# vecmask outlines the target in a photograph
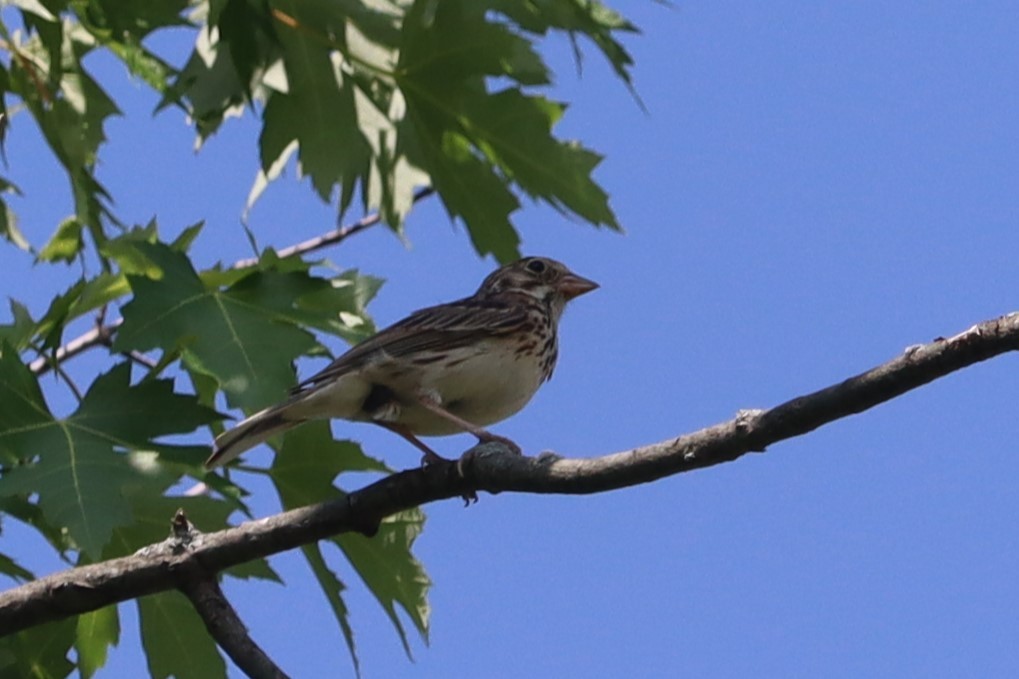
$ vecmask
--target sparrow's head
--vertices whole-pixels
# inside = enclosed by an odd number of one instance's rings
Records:
[[[491,273],[483,282],[478,292],[479,296],[510,293],[525,294],[549,305],[557,318],[567,302],[578,296],[591,291],[599,287],[597,283],[573,273],[563,264],[553,259],[542,257],[526,257],[503,266]]]

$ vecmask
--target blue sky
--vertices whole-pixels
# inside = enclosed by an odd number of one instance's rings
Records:
[[[675,3],[628,3],[624,10],[645,32],[630,39],[644,114],[591,49],[578,80],[566,43],[552,42],[545,50],[560,75],[552,96],[572,103],[560,130],[608,156],[597,172],[627,233],[623,236],[572,223],[551,210],[530,206],[518,217],[526,253],[554,256],[603,287],[573,304],[561,325],[561,354],[556,376],[521,414],[493,428],[531,452],[591,457],[669,438],[730,418],[741,408],[768,407],[862,371],[914,345],[1017,308],[1019,234],[1019,17],[1013,3]],[[467,511],[455,500],[427,507],[429,520],[416,550],[434,580],[431,646],[415,643],[415,664],[408,663],[384,614],[342,564],[365,677],[674,676],[722,677],[1013,676],[1019,671],[1019,540],[1017,536],[1016,357],[1005,355],[879,407],[731,464],[592,497],[486,496]],[[155,98],[102,61],[95,64],[128,115],[108,125],[110,141],[99,175],[118,199],[118,215],[140,223],[156,214],[168,234],[203,218],[209,222],[195,250],[200,265],[249,255],[239,218],[256,166],[255,123],[231,123],[196,156],[191,133],[175,111],[150,117]],[[406,229],[409,248],[382,228],[361,235],[328,254],[333,261],[389,279],[371,310],[382,325],[414,309],[470,293],[493,265],[474,256],[464,232],[432,201],[415,210]],[[228,591],[256,638],[293,676],[344,676],[351,667],[331,613],[298,556],[273,559],[289,586],[228,582]],[[15,119],[7,141],[12,174],[28,195],[16,205],[28,238],[39,244],[71,207],[63,184],[26,118]],[[250,224],[262,243],[283,246],[332,228],[334,214],[293,178],[271,188],[252,213]],[[33,278],[28,258],[8,248],[0,251],[0,289],[41,309],[65,281]],[[397,437],[341,422],[336,436],[356,438],[395,467],[412,467],[419,455]],[[124,606],[124,639],[103,676],[133,676],[144,670],[130,606]],[[256,512],[274,512],[272,489],[254,483]],[[38,549],[26,531],[11,531],[3,540],[22,540],[7,552]],[[467,437],[438,440],[437,448],[453,456],[471,443]],[[72,368],[86,376],[102,362],[83,357]],[[25,565],[48,564],[40,550]]]

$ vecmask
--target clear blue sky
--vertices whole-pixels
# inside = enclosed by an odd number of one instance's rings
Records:
[[[565,43],[547,47],[561,78],[551,95],[573,102],[561,130],[608,155],[596,175],[611,194],[625,237],[567,221],[551,210],[529,207],[518,217],[527,253],[555,256],[603,286],[577,302],[563,319],[558,373],[525,411],[495,428],[528,451],[592,457],[664,439],[730,418],[741,408],[767,407],[865,370],[905,349],[1019,307],[1019,14],[1014,3],[677,2],[673,9],[645,1],[624,8],[645,33],[630,39],[645,115],[591,49],[578,80]],[[355,578],[347,592],[365,677],[678,676],[717,677],[999,677],[1019,675],[1019,567],[1016,357],[1007,356],[945,379],[879,408],[737,462],[627,490],[589,497],[485,496],[467,511],[456,500],[432,506],[417,552],[434,580],[431,646],[415,643],[416,663],[408,663],[386,618]],[[191,151],[192,135],[175,111],[150,118],[154,97],[97,61],[128,116],[109,125],[110,144],[99,175],[118,199],[119,215],[141,223],[155,214],[168,233],[203,218],[210,222],[196,247],[202,265],[250,254],[238,219],[256,166],[254,123],[229,124],[197,157]],[[410,249],[381,228],[328,253],[333,260],[389,279],[372,311],[382,325],[416,308],[470,293],[493,264],[475,257],[464,233],[432,202],[415,211],[407,228]],[[330,610],[298,556],[273,559],[290,586],[228,582],[228,591],[259,642],[295,677],[343,676],[353,672]],[[23,116],[9,130],[8,157],[28,197],[16,204],[29,238],[38,244],[70,209],[65,187]],[[251,226],[264,244],[286,245],[331,228],[333,212],[293,179],[272,188],[251,215]],[[54,279],[27,289],[28,259],[7,247],[0,252],[0,290],[42,307],[65,282]],[[395,467],[412,466],[419,455],[399,439],[364,426],[337,424],[337,436],[357,438]],[[124,637],[103,677],[136,676],[144,670],[131,605],[124,605]],[[256,512],[275,511],[271,489],[254,484]],[[470,439],[438,440],[439,449],[455,456]],[[72,368],[86,375],[97,366],[82,358]],[[3,540],[30,540],[16,529]]]

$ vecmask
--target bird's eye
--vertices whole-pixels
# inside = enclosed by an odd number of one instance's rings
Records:
[[[544,262],[540,260],[533,260],[527,264],[527,269],[532,272],[538,274],[542,273],[546,270],[546,266]]]

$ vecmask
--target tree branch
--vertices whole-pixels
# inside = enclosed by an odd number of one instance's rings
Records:
[[[311,239],[280,249],[277,254],[281,258],[299,256],[337,244],[352,236],[380,223],[382,219],[381,213],[376,212],[348,225],[330,231]],[[55,363],[60,363],[94,347],[101,345],[109,346],[116,331],[123,322],[123,318],[106,323],[100,318],[100,322],[93,328],[58,348],[55,357]],[[53,368],[54,357],[41,357],[32,361],[29,366],[31,371],[37,376],[47,373]],[[235,261],[230,268],[237,269],[250,268],[257,265],[259,258],[248,258]],[[414,195],[411,202],[416,203],[432,195],[436,191],[431,188],[419,189]],[[144,362],[144,356],[132,354],[128,357],[139,362]]]
[[[196,569],[183,575],[178,589],[189,599],[204,623],[211,636],[245,674],[253,679],[290,679],[252,639],[236,611],[228,601],[219,585],[215,574],[209,574]],[[172,522],[173,538],[183,546],[192,542],[200,533],[188,520],[183,510],[178,510]]]
[[[381,222],[382,218],[381,213],[376,212],[363,218],[357,222],[333,230],[316,237],[288,247],[278,251],[278,257],[285,258],[296,255],[300,256],[338,243],[349,237]],[[436,191],[430,187],[416,191],[411,202],[416,203],[432,195]],[[236,261],[231,268],[245,268],[257,265],[259,258],[249,258]]]
[[[288,677],[250,637],[243,623],[221,590],[215,575],[186,580],[179,588],[189,599],[205,624],[206,628],[212,637],[242,671],[253,679],[288,679]]]
[[[743,411],[730,421],[678,438],[597,458],[569,459],[546,454],[535,458],[512,455],[499,443],[486,443],[471,450],[459,475],[455,462],[397,473],[337,500],[290,511],[217,532],[199,535],[183,550],[174,538],[148,547],[131,556],[60,572],[0,593],[0,635],[178,586],[181,572],[195,567],[210,575],[253,559],[264,557],[345,532],[356,531],[371,535],[384,517],[407,508],[480,490],[576,494],[600,492],[653,481],[670,475],[732,461],[749,452],[763,451],[768,445],[812,431],[822,425],[865,410],[967,366],[1019,348],[1019,312],[977,325],[955,336],[908,348],[902,355],[855,377],[764,411]]]
[[[290,679],[251,638],[235,610],[226,598],[219,585],[215,575],[193,579],[187,579],[179,588],[187,596],[202,619],[210,635],[244,673],[253,679]]]
[[[103,345],[109,345],[116,330],[123,323],[122,318],[106,323],[98,324],[90,330],[63,345],[57,349],[55,357],[43,356],[32,361],[29,365],[31,372],[38,376],[46,373],[53,368],[53,363],[60,363],[96,346]]]

